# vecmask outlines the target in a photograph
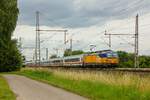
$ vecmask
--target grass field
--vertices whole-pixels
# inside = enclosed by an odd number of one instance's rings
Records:
[[[0,100],[16,100],[16,98],[12,91],[10,89],[5,79],[0,75]]]
[[[25,69],[18,73],[36,80],[42,81],[55,86],[71,91],[83,96],[87,97],[92,100],[150,100],[150,78],[148,77],[141,77],[136,75],[122,74],[116,73],[118,74],[110,73],[95,72],[71,71],[59,70],[39,69]]]

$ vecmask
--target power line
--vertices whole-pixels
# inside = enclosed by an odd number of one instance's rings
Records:
[[[126,43],[134,47],[134,44],[133,44],[125,39],[119,36],[117,37],[119,38],[125,42],[128,42]]]
[[[145,0],[139,0],[137,1],[136,1],[132,3],[131,2],[129,6],[128,4],[128,8],[122,8],[124,9],[120,10],[119,14],[120,12],[121,15],[122,16],[121,12],[122,13],[126,11],[136,7],[137,8],[141,5],[143,5],[141,3]],[[114,28],[109,29],[109,31],[111,31],[115,29],[119,29],[117,28],[122,24],[119,25]],[[119,28],[122,29],[128,29],[126,28]],[[132,6],[135,5],[137,6]],[[140,20],[142,20],[141,18]],[[119,15],[119,17],[120,17],[120,16]],[[129,17],[129,19],[130,19],[130,18]],[[107,30],[108,30],[108,29],[107,28]]]
[[[135,39],[135,41],[134,48],[135,46],[134,50],[135,54],[134,61],[135,61],[134,66],[135,68],[139,68],[139,63],[138,59],[139,51],[139,25],[138,21],[139,23],[139,18],[137,14],[136,18],[135,29],[135,34],[117,34],[107,33],[105,30],[105,35],[108,35],[109,37],[109,44],[111,48],[111,37],[112,35],[123,36],[128,36],[132,35],[136,37],[134,37]]]
[[[39,16],[39,12],[37,10],[36,15],[36,40],[35,53],[35,59],[36,57],[35,62],[37,66],[37,63],[40,67],[41,54],[39,53],[41,53],[40,48],[41,50],[40,45],[41,41],[40,40],[40,32],[63,32],[64,34],[64,44],[66,44],[66,40],[67,36],[66,38],[67,32],[69,30],[56,29],[54,30],[50,29],[52,30],[43,29],[45,30],[41,29],[40,28],[39,20],[40,20]]]
[[[56,34],[55,32],[54,34],[53,34],[50,36],[41,41],[42,42],[49,41],[49,39],[53,38]]]

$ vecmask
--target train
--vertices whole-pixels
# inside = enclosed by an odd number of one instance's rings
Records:
[[[105,67],[109,68],[116,67],[119,63],[119,58],[117,52],[116,52],[112,50],[101,50],[103,51],[98,51],[82,54],[78,55],[74,55],[65,57],[54,58],[52,59],[46,60],[39,62],[40,64],[40,66],[50,67],[51,66],[60,67],[64,67],[62,66],[67,67]],[[28,63],[27,66],[33,66],[36,64],[34,63]]]

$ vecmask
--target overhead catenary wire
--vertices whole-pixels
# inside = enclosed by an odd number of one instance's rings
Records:
[[[137,8],[141,6],[144,1],[145,0],[137,0],[139,1],[134,1],[134,2],[129,4],[128,6],[130,6],[128,8],[124,8],[117,13],[121,15],[118,17],[122,16],[123,13],[129,11],[131,9],[135,8],[136,7]],[[109,29],[106,30],[109,31],[120,29],[118,28],[122,25],[120,23],[119,25],[113,28]],[[132,15],[131,18],[133,17]],[[127,16],[127,14],[125,15]],[[127,17],[125,18],[127,19]],[[129,17],[128,19],[130,19]],[[142,20],[141,18],[140,20]],[[135,5],[135,6],[134,7],[134,5]],[[137,12],[138,12],[138,11],[137,10]],[[132,20],[131,19],[131,21],[132,21]],[[128,23],[129,23],[129,22],[128,21]],[[124,27],[124,29],[125,29],[125,28]]]

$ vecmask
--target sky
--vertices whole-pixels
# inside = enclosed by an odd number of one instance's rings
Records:
[[[22,37],[22,45],[24,49],[22,51],[23,55],[25,55],[27,60],[32,60],[34,55],[35,39],[35,12],[38,11],[40,12],[40,29],[63,29],[68,30],[67,36],[67,40],[73,39],[73,50],[79,50],[90,51],[90,45],[97,45],[93,50],[104,50],[109,49],[108,44],[108,36],[104,35],[106,29],[108,33],[116,34],[135,34],[135,15],[139,14],[139,51],[140,55],[150,55],[150,48],[149,44],[150,40],[150,11],[149,13],[150,5],[150,0],[18,0],[18,7],[20,11],[17,26],[14,32],[13,38],[17,38]],[[49,56],[53,54],[57,54],[61,56],[64,48],[69,48],[70,46],[69,41],[65,47],[63,43],[64,39],[64,33],[60,32],[41,32],[41,54],[43,59],[45,59],[45,48],[49,48]],[[134,41],[134,37],[132,36],[112,36],[112,47],[111,49],[116,51],[119,50],[124,50],[130,52],[134,52],[134,46],[133,48]],[[58,52],[55,50],[58,49]]]

